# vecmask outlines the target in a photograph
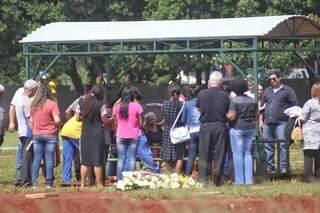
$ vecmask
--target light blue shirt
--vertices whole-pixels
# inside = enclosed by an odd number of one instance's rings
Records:
[[[181,121],[188,126],[192,128],[194,127],[198,127],[200,126],[200,122],[199,117],[200,119],[200,113],[197,108],[196,105],[196,98],[193,98],[185,103],[183,108]]]

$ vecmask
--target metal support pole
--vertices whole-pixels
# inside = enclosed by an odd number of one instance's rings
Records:
[[[55,43],[55,52],[58,52],[58,43]]]
[[[153,50],[156,51],[157,49],[157,41],[154,40],[153,43]]]
[[[258,102],[258,46],[257,37],[253,39],[253,43],[254,51],[252,52],[253,66],[254,77],[255,99],[257,104]],[[259,140],[260,134],[259,129],[259,125],[260,124],[256,125],[255,139],[256,149],[256,160],[257,172],[258,174],[262,174],[263,170],[261,162],[262,160],[262,148],[264,148],[260,146]]]
[[[47,73],[48,71],[57,60],[58,60],[61,55],[59,55],[61,54],[57,55],[45,69],[43,72],[43,74]]]
[[[87,51],[90,52],[91,50],[91,46],[89,41],[87,44]]]
[[[28,55],[29,49],[27,44],[24,44],[23,47],[24,63],[25,79],[26,80],[30,78],[30,66],[29,64],[30,56]]]

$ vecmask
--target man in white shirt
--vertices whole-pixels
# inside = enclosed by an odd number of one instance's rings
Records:
[[[18,147],[16,155],[16,181],[15,185],[17,186],[21,185],[20,180],[21,182],[21,168],[24,151],[25,146],[32,136],[32,132],[30,126],[29,128],[28,120],[30,116],[30,112],[31,98],[35,93],[39,84],[35,80],[30,79],[25,82],[24,87],[18,89],[15,93],[10,105],[9,112],[9,131],[13,132],[15,129],[15,118],[17,119],[18,129],[18,135],[19,139],[18,143]]]

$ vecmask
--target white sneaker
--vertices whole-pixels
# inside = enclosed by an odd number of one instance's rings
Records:
[[[116,186],[117,189],[124,191],[125,189],[125,185],[123,180],[118,180]]]

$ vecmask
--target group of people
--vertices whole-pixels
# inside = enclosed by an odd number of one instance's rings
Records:
[[[291,117],[284,111],[299,106],[298,100],[294,91],[283,83],[281,71],[276,70],[270,70],[267,75],[271,86],[265,89],[259,83],[257,90],[258,97],[255,97],[253,82],[240,79],[234,80],[231,84],[223,82],[222,74],[214,71],[210,76],[208,83],[208,88],[200,91],[195,87],[190,93],[190,99],[183,104],[179,101],[179,90],[175,88],[168,89],[172,99],[163,103],[163,115],[165,122],[161,153],[161,157],[169,162],[174,160],[176,172],[181,172],[184,144],[172,145],[169,135],[174,120],[178,114],[180,108],[182,107],[182,123],[188,126],[190,134],[190,140],[187,144],[188,148],[188,157],[186,165],[185,174],[190,176],[194,160],[198,152],[199,166],[198,164],[199,182],[207,183],[208,176],[215,167],[214,178],[216,186],[221,185],[223,175],[231,176],[235,185],[253,184],[253,167],[252,146],[258,125],[260,132],[260,140],[269,141],[263,144],[267,163],[267,173],[275,173],[275,164],[274,160],[275,148],[273,141],[280,141],[280,174],[287,174],[289,169],[287,160],[289,146],[292,141],[291,132],[296,123],[301,123],[303,136],[304,170],[305,181],[311,182],[319,178],[320,160],[319,152],[320,144],[320,118],[320,87],[320,83],[315,83],[311,90],[311,99],[304,104],[302,112]]]
[[[169,172],[183,173],[188,176],[192,176],[194,170],[198,170],[198,180],[202,183],[207,183],[209,176],[213,174],[215,186],[221,186],[224,174],[233,179],[235,185],[254,184],[252,148],[257,127],[258,125],[263,139],[281,139],[280,150],[280,173],[288,173],[287,161],[289,138],[285,133],[288,117],[285,113],[286,109],[299,105],[294,91],[283,83],[281,73],[275,69],[267,74],[271,86],[264,90],[263,85],[257,85],[258,97],[255,97],[253,82],[240,79],[235,80],[229,84],[224,83],[222,74],[217,71],[211,72],[206,90],[199,86],[192,86],[187,97],[177,84],[168,86],[169,99],[160,104],[148,104],[160,108],[162,113],[162,121],[158,120],[155,112],[146,112],[141,100],[141,94],[138,88],[128,84],[121,89],[118,97],[110,104],[105,99],[103,86],[86,86],[83,95],[74,101],[65,111],[67,120],[62,127],[57,98],[49,85],[49,79],[42,78],[37,82],[31,79],[26,81],[23,88],[17,90],[11,102],[9,112],[9,131],[15,130],[15,119],[17,119],[19,140],[16,158],[16,186],[27,185],[38,186],[39,168],[43,167],[42,171],[48,188],[52,187],[55,179],[54,174],[55,152],[57,148],[58,134],[61,126],[60,134],[63,140],[63,186],[70,186],[72,182],[71,168],[74,161],[76,178],[82,187],[95,183],[101,187],[110,173],[106,155],[110,150],[110,146],[115,142],[117,155],[116,170],[117,181],[122,181],[122,172],[135,170],[137,156],[151,172],[160,172],[159,164],[154,161],[155,156],[161,158]],[[312,86],[311,94],[312,98],[303,106],[301,115],[294,120],[302,124],[303,136],[304,168],[306,181],[312,181],[320,177],[320,82]],[[187,125],[191,140],[173,145],[170,136],[170,132],[175,126]],[[275,172],[274,143],[265,143],[264,147],[267,161],[267,173]],[[3,140],[4,127],[0,125],[0,144]],[[32,158],[26,158],[27,149],[32,151]],[[0,98],[5,88],[0,84]],[[0,108],[0,120],[4,118],[2,108]],[[151,149],[156,144],[160,149]],[[195,163],[198,155],[198,164]],[[187,160],[184,165],[185,156]]]

